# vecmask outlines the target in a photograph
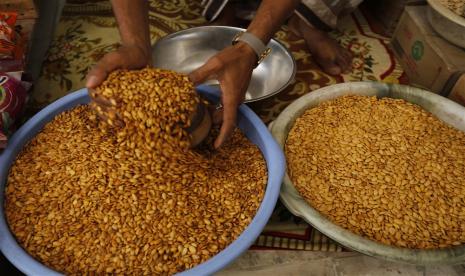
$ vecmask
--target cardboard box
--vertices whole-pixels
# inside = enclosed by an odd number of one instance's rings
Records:
[[[364,1],[364,3],[367,7],[369,14],[375,18],[380,23],[386,35],[392,36],[398,23],[401,16],[406,6],[415,5],[426,5],[426,0],[371,0],[369,1]]]
[[[447,97],[451,93],[451,88],[455,86],[455,82],[461,78],[465,73],[465,50],[457,47],[449,43],[438,35],[431,27],[426,17],[426,6],[410,6],[406,7],[394,34],[391,43],[394,53],[408,77],[412,85],[420,87]]]
[[[449,98],[464,106],[465,106],[465,74],[464,74],[459,77],[459,78],[451,88],[450,95],[449,93]]]

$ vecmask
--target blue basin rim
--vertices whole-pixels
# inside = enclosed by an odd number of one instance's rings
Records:
[[[259,117],[249,108],[244,104],[239,107],[238,120],[238,126],[249,139],[258,146],[266,161],[268,175],[268,179],[265,194],[257,213],[251,222],[238,238],[223,250],[209,260],[179,274],[184,276],[189,275],[210,275],[227,266],[252,245],[262,231],[270,217],[278,199],[280,189],[286,166],[284,154],[281,149]],[[28,254],[16,241],[8,227],[4,212],[4,191],[10,166],[26,143],[40,132],[44,125],[53,119],[56,115],[81,104],[87,104],[90,100],[86,89],[80,89],[52,103],[38,113],[28,121],[12,136],[6,149],[0,155],[0,249],[7,259],[20,270],[24,273],[30,275],[61,275],[61,274],[43,265]],[[212,87],[202,85],[197,87],[197,91],[211,101],[219,101],[220,91]]]

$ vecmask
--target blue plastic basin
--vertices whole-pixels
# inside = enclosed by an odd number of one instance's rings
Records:
[[[253,143],[257,145],[265,158],[268,172],[268,180],[264,197],[257,213],[249,225],[239,237],[222,251],[207,261],[193,268],[180,273],[179,275],[210,275],[225,267],[250,247],[259,235],[270,217],[278,198],[281,184],[285,170],[285,161],[284,154],[263,123],[255,113],[245,105],[240,105],[238,119],[238,126],[242,131]],[[10,166],[25,144],[39,132],[50,121],[58,114],[81,104],[86,104],[90,101],[86,89],[82,89],[58,100],[48,106],[38,113],[22,126],[11,138],[7,147],[0,156],[0,249],[9,261],[25,274],[30,275],[59,275],[61,274],[45,266],[28,254],[16,241],[8,227],[4,212],[4,191]],[[199,86],[196,90],[211,100],[218,100],[219,91],[206,86]]]

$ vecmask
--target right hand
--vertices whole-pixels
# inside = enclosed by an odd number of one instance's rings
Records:
[[[247,44],[240,42],[232,46],[230,46],[224,49],[211,58],[202,66],[190,73],[189,78],[196,84],[202,83],[208,79],[218,79],[221,89],[221,99],[223,107],[222,122],[220,132],[214,143],[214,147],[218,148],[225,143],[226,140],[230,138],[236,126],[237,110],[240,104],[244,101],[247,88],[251,79],[252,72],[257,61],[257,57],[253,49]],[[212,115],[214,122],[218,120],[216,118],[218,113]]]
[[[151,60],[150,49],[146,49],[142,47],[135,45],[123,45],[116,50],[107,54],[91,69],[87,75],[86,79],[86,88],[94,88],[100,85],[107,77],[111,72],[117,69],[139,69],[151,64]]]

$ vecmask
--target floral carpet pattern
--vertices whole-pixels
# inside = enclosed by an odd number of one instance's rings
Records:
[[[119,43],[119,32],[108,1],[69,0],[66,6],[42,69],[41,77],[37,82],[31,98],[31,109],[38,110],[57,99],[71,92],[84,87],[85,76],[90,67],[98,61],[102,56],[118,47]],[[297,72],[295,80],[287,89],[274,97],[250,106],[262,117],[265,122],[270,122],[291,102],[301,96],[321,87],[342,82],[370,80],[394,83],[405,83],[404,76],[388,45],[389,39],[374,32],[361,12],[357,10],[354,14],[341,19],[339,31],[330,34],[354,54],[353,69],[351,73],[337,76],[330,76],[321,71],[308,52],[304,41],[294,35],[284,25],[274,37],[290,49],[297,63]],[[320,233],[302,220],[289,213],[282,205],[278,204],[272,218],[255,244],[253,249],[279,249],[342,251],[342,247]],[[168,0],[164,1],[150,1],[150,28],[152,43],[161,37],[172,32],[205,24],[205,20],[200,16],[201,10],[200,1],[178,0]]]

